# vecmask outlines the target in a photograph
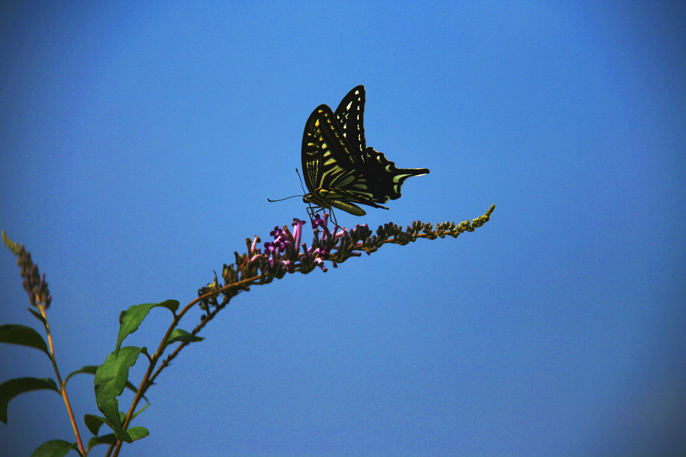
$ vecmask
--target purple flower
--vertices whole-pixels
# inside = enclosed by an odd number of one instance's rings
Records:
[[[327,229],[328,223],[328,217],[329,217],[328,213],[323,213],[323,215],[316,214],[314,219],[312,221],[313,225],[313,229],[320,227]]]
[[[269,242],[265,242],[264,246],[265,250],[265,254],[269,255],[273,253],[276,249],[274,247],[273,243]]]
[[[321,268],[323,272],[327,272],[328,270],[325,265],[322,259],[320,258],[315,258],[313,264],[314,262],[314,265],[319,267]]]
[[[295,245],[296,253],[298,253],[300,248],[300,244],[302,232],[302,226],[307,223],[296,218],[294,218],[294,222],[291,224],[294,226],[294,230],[293,235],[295,239]]]

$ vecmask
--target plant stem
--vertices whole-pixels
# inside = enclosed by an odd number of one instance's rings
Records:
[[[47,317],[44,307],[40,300],[40,296],[36,296],[37,305],[43,318],[50,352],[50,357],[60,388],[60,392],[66,407],[76,438],[76,442],[79,452],[84,457],[86,454],[74,415],[66,390],[66,383],[62,380],[56,360],[53,342]]]

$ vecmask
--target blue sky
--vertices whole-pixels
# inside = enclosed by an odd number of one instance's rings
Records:
[[[202,333],[206,340],[184,350],[148,393],[152,405],[137,419],[152,435],[124,449],[123,455],[288,456],[601,456],[684,455],[686,451],[685,256],[686,96],[686,15],[677,2],[526,2],[50,2],[4,2],[0,19],[0,228],[28,248],[50,284],[53,300],[49,316],[63,373],[101,362],[115,347],[119,312],[132,305],[174,298],[185,304],[256,234],[266,242],[273,227],[307,215],[300,199],[268,204],[269,199],[301,193],[296,173],[304,124],[317,104],[335,106],[352,87],[364,83],[367,93],[365,120],[367,142],[403,168],[427,167],[432,173],[406,181],[402,198],[361,218],[338,212],[342,225],[455,221],[478,217],[494,204],[498,205],[489,224],[460,237],[391,247],[322,272],[292,276],[238,296]],[[73,439],[59,396],[41,391],[11,401],[8,426],[0,425],[0,442],[9,455],[28,455],[45,438]],[[34,324],[12,254],[0,254],[1,323]],[[45,356],[24,347],[0,347],[0,378],[53,375]],[[127,343],[156,347],[169,322],[169,313],[156,309]],[[68,387],[78,417],[96,412],[90,377],[74,378]],[[194,313],[180,326],[190,330],[200,317]],[[131,372],[134,379],[144,371],[142,358]]]

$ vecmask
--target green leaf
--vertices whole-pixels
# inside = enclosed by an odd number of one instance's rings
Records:
[[[96,371],[98,367],[96,364],[91,366],[84,366],[78,370],[71,373],[67,376],[64,382],[66,386],[69,379],[75,375],[80,374],[91,374],[95,375]],[[125,387],[135,393],[139,392],[138,391],[137,387],[129,381],[127,381]],[[148,401],[144,395],[142,398]]]
[[[136,331],[151,309],[155,307],[164,307],[175,313],[179,306],[179,302],[175,300],[166,300],[166,301],[154,304],[146,304],[134,305],[121,313],[119,318],[120,326],[117,342],[116,350],[118,351],[123,341],[127,336]]]
[[[55,381],[49,378],[41,378],[25,377],[11,379],[0,384],[0,420],[7,425],[7,411],[9,401],[18,395],[30,391],[47,389],[52,390],[60,394],[60,391]]]
[[[94,375],[95,374],[98,367],[97,365],[92,365],[88,366],[84,366],[78,370],[75,371],[71,373],[66,377],[64,381],[65,385],[66,385],[69,379],[78,374],[90,374]]]
[[[149,431],[145,428],[144,427],[136,426],[137,427],[132,427],[127,430],[130,435],[134,441],[148,436],[149,435]]]
[[[43,316],[42,314],[41,314],[37,311],[31,308],[27,308],[27,310],[31,312],[38,320],[40,320],[43,325],[45,325],[47,324],[46,320]]]
[[[119,440],[130,442],[133,440],[128,433],[122,430],[122,422],[120,418],[117,397],[122,393],[127,381],[130,367],[135,364],[140,353],[146,350],[144,348],[132,347],[123,347],[119,351],[115,351],[109,355],[103,364],[98,367],[95,376],[95,389],[96,401],[98,408],[103,414]]]
[[[116,442],[116,437],[113,433],[101,436],[93,437],[88,441],[87,448],[87,452],[96,445],[101,444],[111,444]]]
[[[50,357],[46,343],[40,334],[32,328],[27,326],[16,324],[5,324],[0,326],[0,342],[21,345],[35,348],[40,350],[47,354]]]
[[[105,419],[99,416],[88,414],[84,414],[84,422],[88,429],[93,435],[97,436],[99,429],[103,423],[106,423]]]
[[[205,338],[196,336],[184,330],[176,328],[172,331],[165,345],[169,345],[176,342],[198,342],[204,340]]]
[[[71,449],[77,449],[76,443],[71,443],[63,440],[55,439],[56,440],[51,440],[44,443],[34,450],[30,457],[62,457],[66,455]]]
[[[148,403],[145,405],[140,409],[132,415],[132,422],[134,418],[135,418],[146,409],[147,409],[148,406],[150,406],[150,403]]]

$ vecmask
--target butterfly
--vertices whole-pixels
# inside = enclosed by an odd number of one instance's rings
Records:
[[[302,146],[302,166],[306,186],[309,192],[303,197],[303,201],[316,206],[308,208],[311,217],[318,209],[330,209],[336,208],[358,216],[362,216],[367,213],[357,205],[362,204],[377,208],[389,209],[378,204],[401,197],[401,186],[408,177],[424,175],[430,173],[427,168],[411,169],[399,169],[380,152],[371,147],[367,147],[363,123],[365,98],[365,87],[361,85],[352,89],[342,100],[334,113],[329,106],[323,104],[317,107],[308,118],[304,131]]]

